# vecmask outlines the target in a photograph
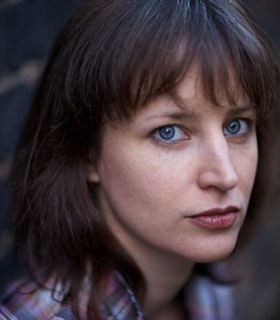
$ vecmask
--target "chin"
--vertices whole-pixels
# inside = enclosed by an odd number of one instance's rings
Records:
[[[219,261],[224,259],[231,255],[236,245],[236,241],[229,243],[224,243],[217,246],[213,245],[207,247],[207,250],[201,250],[199,256],[197,256],[196,262],[201,263],[211,263]]]
[[[198,263],[211,263],[218,262],[218,261],[226,259],[228,257],[229,257],[233,250],[232,250],[225,253],[221,253],[217,254],[209,255],[201,258],[196,261]]]

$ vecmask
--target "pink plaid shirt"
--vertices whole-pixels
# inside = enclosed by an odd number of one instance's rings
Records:
[[[0,319],[11,320],[72,320],[76,319],[71,309],[70,305],[65,305],[59,302],[63,299],[61,294],[53,297],[50,290],[46,289],[39,289],[34,292],[34,283],[14,283],[5,294],[0,305]],[[185,317],[189,320],[234,320],[231,289],[229,286],[222,285],[218,285],[206,277],[199,275],[194,275],[184,290],[184,295],[185,305],[188,316]],[[101,302],[99,307],[102,319],[111,320],[145,320],[146,318],[141,309],[133,293],[128,286],[122,276],[118,273],[113,273],[109,280],[107,289],[106,298]],[[81,297],[81,316],[86,320],[86,292]]]

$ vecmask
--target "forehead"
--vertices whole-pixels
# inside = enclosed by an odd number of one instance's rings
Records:
[[[196,63],[190,69],[173,91],[171,94],[175,99],[182,100],[194,98],[200,96],[214,105],[219,106],[226,105],[228,104],[233,106],[243,104],[250,104],[251,102],[241,86],[236,76],[233,66],[229,62],[229,67],[226,73],[218,68],[214,69],[213,73],[211,77],[212,81],[211,82],[207,74],[205,75],[200,65]]]
[[[250,112],[250,114],[255,113],[255,109],[254,105],[250,103],[241,90],[233,89],[234,95],[234,102],[228,98],[223,87],[217,93],[217,103],[208,97],[204,90],[201,78],[198,71],[194,69],[193,71],[186,75],[178,85],[172,92],[163,94],[153,99],[143,107],[139,109],[130,120],[131,125],[140,120],[148,123],[157,119],[167,119],[175,121],[188,120],[195,121],[207,118],[207,115],[214,113],[223,117],[227,117],[236,116]],[[236,86],[232,85],[234,89]]]

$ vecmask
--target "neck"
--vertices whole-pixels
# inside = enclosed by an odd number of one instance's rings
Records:
[[[140,269],[144,277],[146,284],[146,289],[144,299],[142,302],[142,308],[149,320],[172,319],[170,315],[168,318],[160,315],[168,313],[167,310],[174,310],[174,303],[177,299],[179,293],[188,280],[192,272],[195,263],[181,256],[157,249],[156,250],[150,246],[143,246],[143,242],[139,247],[137,242],[127,242],[125,246]],[[176,317],[177,320],[180,317]]]
[[[195,263],[194,262],[176,254],[171,253],[149,245],[142,241],[138,241],[134,238],[132,242],[130,237],[122,233],[122,238],[118,239],[122,245],[134,260],[142,273],[146,284],[146,289],[144,299],[142,302],[142,308],[149,320],[174,319],[167,310],[174,310],[174,303],[180,291],[186,283],[190,276]],[[169,316],[161,316],[164,314],[169,314]],[[176,320],[180,317],[175,317]]]
[[[169,261],[163,261],[160,263],[155,264],[151,261],[150,261],[142,267],[142,271],[146,280],[147,289],[143,308],[145,313],[149,319],[161,319],[161,314],[169,313],[170,309],[174,310],[174,306],[179,292],[187,281],[191,273],[193,266],[193,264],[180,259],[173,259],[169,257]]]

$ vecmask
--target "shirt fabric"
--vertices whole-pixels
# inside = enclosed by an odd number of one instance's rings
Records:
[[[61,290],[57,290],[57,294],[54,297],[49,289],[42,289],[34,290],[34,284],[30,283],[16,283],[11,286],[2,299],[2,303],[0,306],[0,320],[77,320],[71,309],[70,305],[61,304],[62,298]],[[224,285],[218,285],[206,276],[198,275],[194,275],[184,290],[184,302],[188,315],[187,320],[234,320],[231,287]],[[106,290],[106,298],[101,302],[99,308],[103,320],[147,320],[141,309],[133,293],[121,275],[116,272],[110,276]],[[85,291],[81,296],[81,317],[86,320],[86,303],[87,299]]]

